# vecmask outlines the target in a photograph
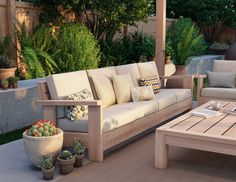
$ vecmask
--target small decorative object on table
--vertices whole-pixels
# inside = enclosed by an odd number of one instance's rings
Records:
[[[52,121],[48,120],[39,120],[41,121],[36,121],[32,126],[32,127],[27,130],[23,133],[23,138],[25,150],[26,154],[28,158],[34,166],[39,167],[40,165],[41,157],[44,155],[48,154],[52,154],[53,162],[56,161],[57,156],[60,154],[62,148],[63,142],[63,131],[55,126],[55,125]]]
[[[222,112],[212,110],[208,109],[201,109],[203,110],[195,111],[194,111],[190,113],[194,116],[196,116],[204,118],[209,118],[218,116],[222,115]]]
[[[49,180],[53,179],[54,175],[55,167],[53,165],[52,154],[46,154],[48,155],[44,155],[42,156],[40,166],[43,173],[43,177],[45,180]]]
[[[221,103],[219,102],[213,102],[213,104],[207,108],[214,111],[219,111],[221,108]]]
[[[75,162],[75,156],[73,156],[71,152],[67,150],[63,150],[65,151],[62,151],[60,155],[59,155],[57,159],[59,164],[60,173],[64,175],[71,173],[73,171],[73,167]]]
[[[9,83],[9,88],[17,88],[17,84],[19,80],[19,78],[17,77],[11,77],[8,79]]]
[[[224,110],[224,113],[231,115],[236,115],[236,107],[230,110]]]
[[[1,86],[3,90],[7,90],[9,85],[9,84],[8,80],[2,80],[1,82]]]
[[[83,166],[83,161],[85,149],[85,147],[84,143],[78,140],[74,140],[74,142],[72,144],[73,152],[75,156],[75,160],[74,167],[79,167]]]

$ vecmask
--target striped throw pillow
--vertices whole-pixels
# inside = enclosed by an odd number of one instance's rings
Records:
[[[139,80],[139,84],[141,87],[146,86],[152,86],[152,87],[154,94],[157,94],[160,90],[160,82],[159,78],[155,75],[156,76],[151,76],[146,78],[142,78]]]

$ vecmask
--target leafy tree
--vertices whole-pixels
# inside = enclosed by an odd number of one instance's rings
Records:
[[[180,16],[189,17],[194,21],[196,22],[199,27],[200,27],[202,32],[203,32],[207,42],[211,43],[217,39],[224,29],[226,25],[234,27],[236,27],[236,1],[234,0],[206,0],[202,1],[196,0],[168,0],[167,7],[167,16],[173,18],[179,18]]]
[[[96,38],[97,40],[112,39],[117,31],[124,26],[133,25],[138,21],[145,21],[148,15],[151,0],[146,1],[146,0],[93,0],[66,0],[68,1],[60,0],[54,0],[50,1],[46,0],[34,0],[36,5],[43,5],[44,9],[44,13],[42,15],[42,20],[47,20],[51,22],[60,21],[60,20],[67,21],[61,15],[58,11],[58,7],[62,6],[65,11],[72,11],[76,13],[76,17],[75,21],[83,22],[90,30]]]

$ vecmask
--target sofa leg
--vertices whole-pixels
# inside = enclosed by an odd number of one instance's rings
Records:
[[[97,106],[95,107],[91,106],[93,107],[89,107],[89,111],[88,126],[88,144],[89,160],[99,162],[103,161],[103,152],[102,135],[102,128],[101,124],[103,119],[102,114],[102,106]]]

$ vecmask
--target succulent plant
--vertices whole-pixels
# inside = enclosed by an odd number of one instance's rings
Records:
[[[61,153],[60,158],[64,160],[67,160],[72,159],[73,156],[71,152],[67,150],[63,150]]]
[[[1,84],[8,84],[9,83],[7,79],[3,80],[1,80]]]
[[[85,151],[85,147],[84,143],[79,140],[74,140],[74,143],[73,141],[72,146],[74,154],[81,155],[83,155]]]
[[[9,59],[8,57],[0,55],[0,67],[1,69],[12,68],[13,67],[12,63]]]
[[[46,137],[56,135],[60,133],[60,129],[55,127],[55,123],[49,120],[42,120],[40,121],[36,121],[32,126],[32,127],[27,130],[26,133],[28,136],[39,137]]]
[[[41,158],[40,167],[44,169],[50,169],[54,167],[53,165],[52,154],[46,154],[48,155],[43,155]]]
[[[16,83],[20,80],[19,79],[18,77],[11,77],[9,78],[8,79],[9,83]]]

